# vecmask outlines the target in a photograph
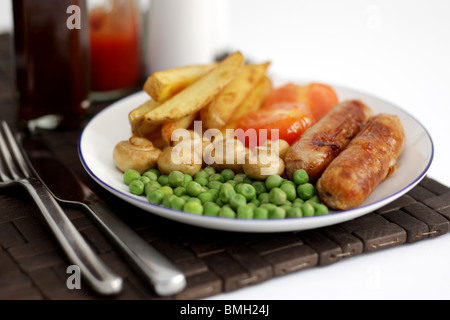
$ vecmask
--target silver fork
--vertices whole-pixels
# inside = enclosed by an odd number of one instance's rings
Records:
[[[68,218],[60,206],[46,188],[33,173],[32,169],[25,160],[17,144],[7,123],[2,121],[0,132],[0,187],[7,187],[16,184],[23,186],[29,193],[42,213],[45,219],[71,262],[80,268],[81,276],[85,278],[92,289],[101,294],[107,295],[119,293],[122,289],[123,284],[123,280],[111,270],[104,263],[92,250],[81,235]]]

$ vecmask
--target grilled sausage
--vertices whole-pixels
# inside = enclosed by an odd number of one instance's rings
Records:
[[[394,171],[398,159],[404,148],[405,140],[405,136],[402,124],[398,117],[394,115],[384,114],[379,114],[370,119],[362,130],[336,158],[331,162],[317,182],[316,186],[319,198],[330,208],[346,210],[356,207],[363,203],[378,185]]]
[[[350,100],[341,103],[330,110],[321,120],[305,131],[301,137],[288,151],[285,157],[286,175],[291,180],[295,171],[299,169],[304,169],[309,174],[310,182],[315,183],[327,166],[347,145],[350,141],[362,128],[367,121],[372,115],[372,110],[359,100]]]

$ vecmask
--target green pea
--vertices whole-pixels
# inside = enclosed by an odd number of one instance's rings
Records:
[[[196,178],[204,178],[208,179],[209,175],[205,170],[201,170],[197,172],[194,176],[194,182]]]
[[[278,207],[285,209],[284,210],[286,211],[291,208],[292,208],[291,205],[285,204]]]
[[[236,192],[241,194],[249,201],[255,198],[256,198],[256,191],[254,187],[250,184],[246,183],[243,183],[239,185],[238,184]]]
[[[258,196],[262,193],[268,192],[265,184],[263,181],[254,181],[252,184],[255,189],[256,193]]]
[[[179,186],[174,189],[174,194],[179,197],[180,197],[186,194],[186,190],[185,187]]]
[[[282,205],[286,203],[287,197],[286,193],[281,189],[276,187],[274,188],[272,188],[269,193],[269,199],[270,203],[272,203],[276,205]]]
[[[311,202],[313,205],[314,207],[314,204],[320,204],[321,202],[317,194],[314,195],[306,201],[309,202]]]
[[[261,203],[260,202],[257,198],[252,199],[249,203],[250,204],[252,204],[256,206],[257,207],[259,207]]]
[[[144,185],[150,182],[152,180],[146,176],[141,176],[138,180],[142,182],[143,182]]]
[[[147,194],[147,198],[148,202],[159,205],[160,204],[161,204],[165,196],[163,191],[160,190],[162,189],[157,189],[152,191]]]
[[[160,183],[156,181],[152,181],[154,180],[150,181],[147,184],[148,187],[149,185],[149,188],[153,188],[158,189],[162,187]]]
[[[239,173],[235,175],[233,179],[235,181],[238,183],[242,183],[245,179],[247,177],[246,174],[242,173]]]
[[[139,180],[133,180],[129,185],[129,189],[130,193],[134,194],[135,195],[142,195],[144,192],[144,188],[145,186],[143,182]]]
[[[217,189],[211,189],[207,191],[213,196],[215,202],[216,199],[217,200],[219,194],[219,190]]]
[[[147,172],[155,174],[158,178],[161,174],[159,170],[155,168],[151,168],[153,169],[149,169]]]
[[[258,199],[262,205],[264,203],[269,203],[269,193],[265,192],[263,193],[261,193],[258,197]]]
[[[299,185],[310,182],[309,181],[309,177],[307,172],[303,169],[298,169],[300,170],[296,170],[293,175],[293,179],[295,184]]]
[[[254,180],[247,176],[246,176],[243,181],[243,183],[251,184],[255,181]]]
[[[248,201],[247,205],[252,207],[253,208],[257,208],[258,207],[255,203],[249,202]]]
[[[237,218],[242,219],[253,219],[254,214],[254,210],[252,206],[248,205],[243,205],[245,206],[240,206],[237,210]]]
[[[214,167],[209,166],[207,167],[206,167],[202,170],[204,171],[209,175],[207,176],[211,176],[211,175],[216,173],[216,171]]]
[[[174,199],[173,197],[171,204],[171,208],[177,210],[183,210],[184,206],[186,202],[183,198],[174,196],[176,197]]]
[[[194,197],[190,197],[186,202],[195,202],[201,204],[202,204],[201,200],[198,198]]]
[[[219,199],[224,203],[229,203],[229,202],[231,199],[236,193],[233,187],[225,187],[224,189],[223,185],[221,189],[219,192]]]
[[[299,197],[304,200],[308,200],[309,199],[315,195],[315,190],[314,186],[310,183],[305,183],[303,184],[298,186],[297,191]]]
[[[169,184],[168,177],[167,175],[160,175],[157,180],[161,186],[167,186]]]
[[[238,183],[239,182],[237,182],[234,180],[228,180],[224,183],[226,183],[230,184],[235,188]]]
[[[187,183],[185,188],[188,195],[193,197],[197,196],[203,191],[202,187],[199,183],[194,181],[191,181]]]
[[[172,204],[173,200],[177,197],[173,194],[170,195],[166,196],[165,196],[162,202],[162,204],[164,207],[171,208],[172,206]]]
[[[201,177],[197,177],[199,178],[194,178],[194,182],[195,181],[201,185],[202,186],[207,186],[209,182],[207,178]]]
[[[286,211],[286,216],[289,218],[298,218],[303,216],[302,211],[300,207],[292,207]]]
[[[222,175],[225,181],[233,179],[235,175],[234,171],[230,169],[225,169],[221,171],[221,175]]]
[[[269,211],[274,208],[277,207],[275,204],[270,203],[266,203],[261,205],[260,204],[260,208],[263,208]]]
[[[235,211],[231,208],[227,206],[223,206],[220,210],[219,212],[219,216],[221,217],[228,218],[235,218],[236,216],[236,215]]]
[[[239,194],[236,194],[232,196],[229,202],[230,206],[235,210],[239,209],[237,208],[247,204],[247,200],[243,195]]]
[[[189,201],[185,203],[183,207],[183,211],[195,214],[202,215],[203,213],[204,208],[203,207],[200,203],[193,201]]]
[[[329,213],[328,207],[323,204],[316,204],[314,207],[315,211],[315,215],[325,215]]]
[[[159,189],[164,193],[165,196],[173,195],[173,189],[171,187],[167,186],[163,186]]]
[[[185,187],[188,182],[193,181],[193,179],[191,175],[185,173],[184,176],[182,184],[183,187]]]
[[[268,176],[265,182],[266,188],[269,190],[280,187],[282,183],[285,180],[279,175],[271,175],[269,176]]]
[[[170,186],[174,188],[181,186],[184,179],[184,173],[183,173],[179,171],[172,171],[168,176],[168,181]]]
[[[215,189],[220,190],[221,186],[222,186],[222,182],[218,181],[209,181],[207,185],[209,189]]]
[[[225,203],[218,197],[217,198],[215,202],[218,206],[222,207]]]
[[[148,195],[150,192],[161,188],[161,185],[156,181],[150,181],[149,183],[145,184],[144,191],[145,195]]]
[[[269,211],[269,219],[284,219],[286,216],[286,210],[280,207],[276,207],[270,210]]]
[[[283,185],[287,184],[292,185],[295,189],[296,187],[296,185],[293,181],[289,180],[284,180],[281,185]]]
[[[201,170],[197,172],[194,177],[194,181],[198,182],[200,185],[205,186],[208,184],[208,179],[209,175],[203,170]]]
[[[315,212],[315,210],[313,206],[309,203],[304,203],[301,208],[303,217],[307,217],[314,216]]]
[[[210,176],[209,177],[209,181],[219,181],[223,183],[225,182],[225,181],[224,177],[220,174],[219,173],[215,173]]]
[[[207,192],[203,192],[198,195],[198,198],[202,203],[203,204],[207,202],[211,202],[214,201],[214,195],[211,193]]]
[[[159,171],[158,174],[153,171],[150,171],[153,169],[149,169],[151,170],[145,172],[142,176],[144,176],[148,178],[153,181],[157,181],[158,178],[160,174],[159,175]]]
[[[187,201],[192,198],[188,195],[186,194],[179,197],[183,199],[186,201]]]
[[[141,175],[137,170],[131,169],[129,169],[125,171],[123,175],[123,180],[126,185],[128,185],[133,181],[138,179],[142,176]]]
[[[292,185],[288,183],[289,184],[285,184],[283,183],[280,187],[280,189],[284,191],[286,193],[288,201],[293,201],[297,196],[296,188]]]
[[[259,207],[254,209],[254,219],[268,219],[268,210],[265,208]]]
[[[303,205],[305,201],[303,199],[299,198],[295,198],[293,201],[292,206],[297,206],[301,207],[301,205]]]
[[[218,216],[221,209],[222,208],[215,203],[213,202],[208,202],[204,204],[204,215],[209,216]]]

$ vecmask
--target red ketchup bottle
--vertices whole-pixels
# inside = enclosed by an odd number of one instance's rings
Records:
[[[138,13],[138,5],[137,1],[131,0],[103,0],[94,2],[89,11],[90,39],[91,77],[91,82],[92,96],[94,100],[108,100],[117,98],[124,95],[137,88],[141,78],[140,31],[140,21]]]

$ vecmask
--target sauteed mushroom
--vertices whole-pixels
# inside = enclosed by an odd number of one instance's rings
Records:
[[[142,137],[133,136],[127,140],[119,142],[115,147],[113,151],[113,159],[117,168],[123,172],[129,169],[134,169],[141,173],[143,173],[148,170],[155,167],[158,159],[161,153],[161,150],[155,147],[151,141]]]
[[[247,159],[243,167],[244,173],[251,178],[257,180],[265,180],[268,176],[273,175],[282,175],[284,171],[285,167],[284,161],[279,156],[277,152],[275,152],[268,148],[264,147],[256,147],[248,154]]]

